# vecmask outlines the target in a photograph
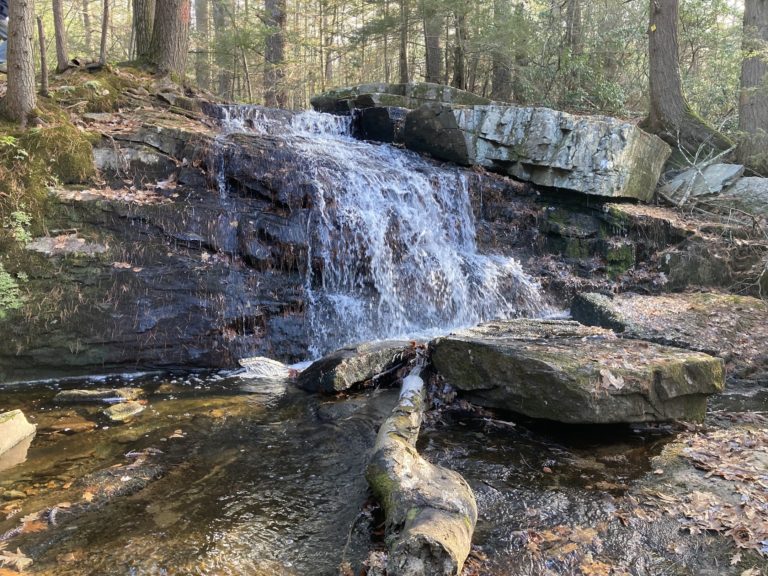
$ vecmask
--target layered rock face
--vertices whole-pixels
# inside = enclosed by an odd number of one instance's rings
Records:
[[[437,158],[467,165],[476,165],[543,186],[559,188],[599,196],[651,200],[663,166],[670,153],[669,147],[658,138],[644,132],[635,126],[614,118],[577,116],[545,108],[487,105],[459,108],[436,104],[427,104],[409,113],[405,121],[404,138],[407,148],[430,154]]]
[[[279,146],[268,136],[235,142],[216,141],[218,130],[176,115],[148,111],[131,113],[132,129],[121,131],[96,150],[96,159],[110,187],[58,192],[46,225],[51,235],[33,242],[27,250],[15,247],[6,260],[7,270],[24,272],[28,305],[3,323],[4,337],[0,343],[0,382],[102,372],[236,366],[239,357],[259,354],[294,361],[304,358],[309,342],[305,313],[305,273],[307,262],[306,204],[311,191],[296,175],[302,160],[299,153]],[[121,120],[116,113],[95,127],[107,133]]]
[[[432,343],[432,361],[438,372],[472,401],[483,406],[505,409],[533,417],[569,423],[604,423],[704,419],[707,395],[722,391],[724,384],[723,360],[708,355],[655,344],[618,338],[613,332],[566,321],[515,320],[487,324],[457,332]]]

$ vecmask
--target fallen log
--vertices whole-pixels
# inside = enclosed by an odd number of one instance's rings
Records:
[[[425,401],[425,386],[420,374],[422,367],[418,365],[404,380],[398,403],[379,431],[371,460],[366,471],[366,479],[385,510],[388,549],[387,576],[447,575],[459,575],[470,550],[472,536],[477,518],[477,508],[473,492],[465,480],[458,473],[432,464],[419,456],[415,446],[423,416]]]

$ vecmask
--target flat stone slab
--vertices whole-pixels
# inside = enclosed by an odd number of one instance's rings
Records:
[[[28,438],[34,435],[37,427],[29,422],[21,410],[13,410],[6,412],[0,413],[0,456],[1,456]]]
[[[325,393],[332,393],[344,391],[361,386],[374,379],[386,379],[387,375],[393,380],[395,371],[406,364],[408,360],[414,357],[416,352],[414,345],[408,341],[391,340],[367,343],[343,348],[314,362],[298,376],[297,385],[306,390]]]
[[[724,384],[723,360],[706,354],[618,337],[614,332],[601,328],[584,326],[576,322],[553,320],[514,320],[484,324],[437,339],[431,343],[433,364],[449,383],[466,394],[469,400],[483,406],[508,410],[534,417],[569,423],[607,423],[704,419],[707,395],[722,391]]]
[[[140,388],[127,388],[106,389],[81,389],[65,390],[58,393],[54,396],[54,401],[61,404],[92,403],[99,403],[112,404],[136,400],[144,396],[144,391]]]
[[[702,170],[690,169],[677,175],[658,190],[659,194],[674,204],[679,205],[692,198],[720,193],[724,189],[736,182],[744,174],[744,165],[718,163],[709,165]]]
[[[314,109],[320,112],[333,113],[348,113],[354,109],[363,109],[373,107],[396,107],[414,109],[428,102],[436,102],[459,105],[489,104],[490,100],[481,96],[460,89],[445,85],[430,83],[372,83],[346,87],[335,88],[311,98],[311,104]]]
[[[670,148],[660,139],[643,131],[633,124],[608,116],[579,116],[546,108],[521,107],[506,105],[476,105],[469,107],[456,107],[437,104],[427,104],[407,114],[404,131],[405,146],[416,151],[428,153],[439,159],[470,165],[479,165],[491,170],[540,185],[570,190],[584,194],[609,197],[634,198],[648,202],[652,199],[664,164],[670,153]]]
[[[577,295],[572,304],[571,311],[573,318],[585,324],[610,328],[626,337],[642,339],[708,353],[725,359],[727,378],[764,384],[768,383],[768,303],[754,297],[714,293],[680,293],[651,296],[635,294],[623,294],[612,297],[593,293]]]
[[[146,406],[137,401],[133,401],[133,400],[111,406],[105,409],[102,413],[111,421],[117,423],[126,422],[145,410]]]

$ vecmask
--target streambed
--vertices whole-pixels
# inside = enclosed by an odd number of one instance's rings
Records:
[[[380,547],[378,517],[372,513],[363,472],[378,427],[394,405],[398,390],[375,390],[346,398],[324,399],[288,386],[223,374],[174,376],[160,375],[92,382],[53,382],[2,390],[3,409],[21,408],[39,427],[26,462],[0,473],[0,532],[11,550],[17,548],[34,561],[24,573],[68,576],[184,574],[207,575],[335,575],[344,561],[358,570],[370,549]],[[675,520],[632,522],[626,496],[653,475],[653,460],[678,434],[669,426],[564,427],[484,412],[448,411],[424,429],[418,447],[428,459],[462,473],[476,492],[480,515],[466,575],[585,574],[609,566],[607,574],[741,574],[737,569],[717,572],[735,553],[727,539],[706,534],[682,538]],[[106,422],[97,405],[57,405],[52,398],[59,389],[85,387],[140,387],[146,392],[146,409],[132,421],[123,425]],[[763,398],[738,395],[739,409]],[[735,399],[724,398],[726,409]]]

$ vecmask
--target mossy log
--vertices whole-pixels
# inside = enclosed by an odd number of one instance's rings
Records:
[[[379,430],[372,458],[366,472],[368,482],[385,510],[389,553],[387,568],[387,576],[446,575],[459,575],[470,550],[472,536],[477,518],[477,508],[473,492],[465,480],[457,473],[432,464],[419,456],[415,446],[422,420],[425,401],[425,386],[419,375],[421,368],[416,368],[404,380],[398,404]]]

